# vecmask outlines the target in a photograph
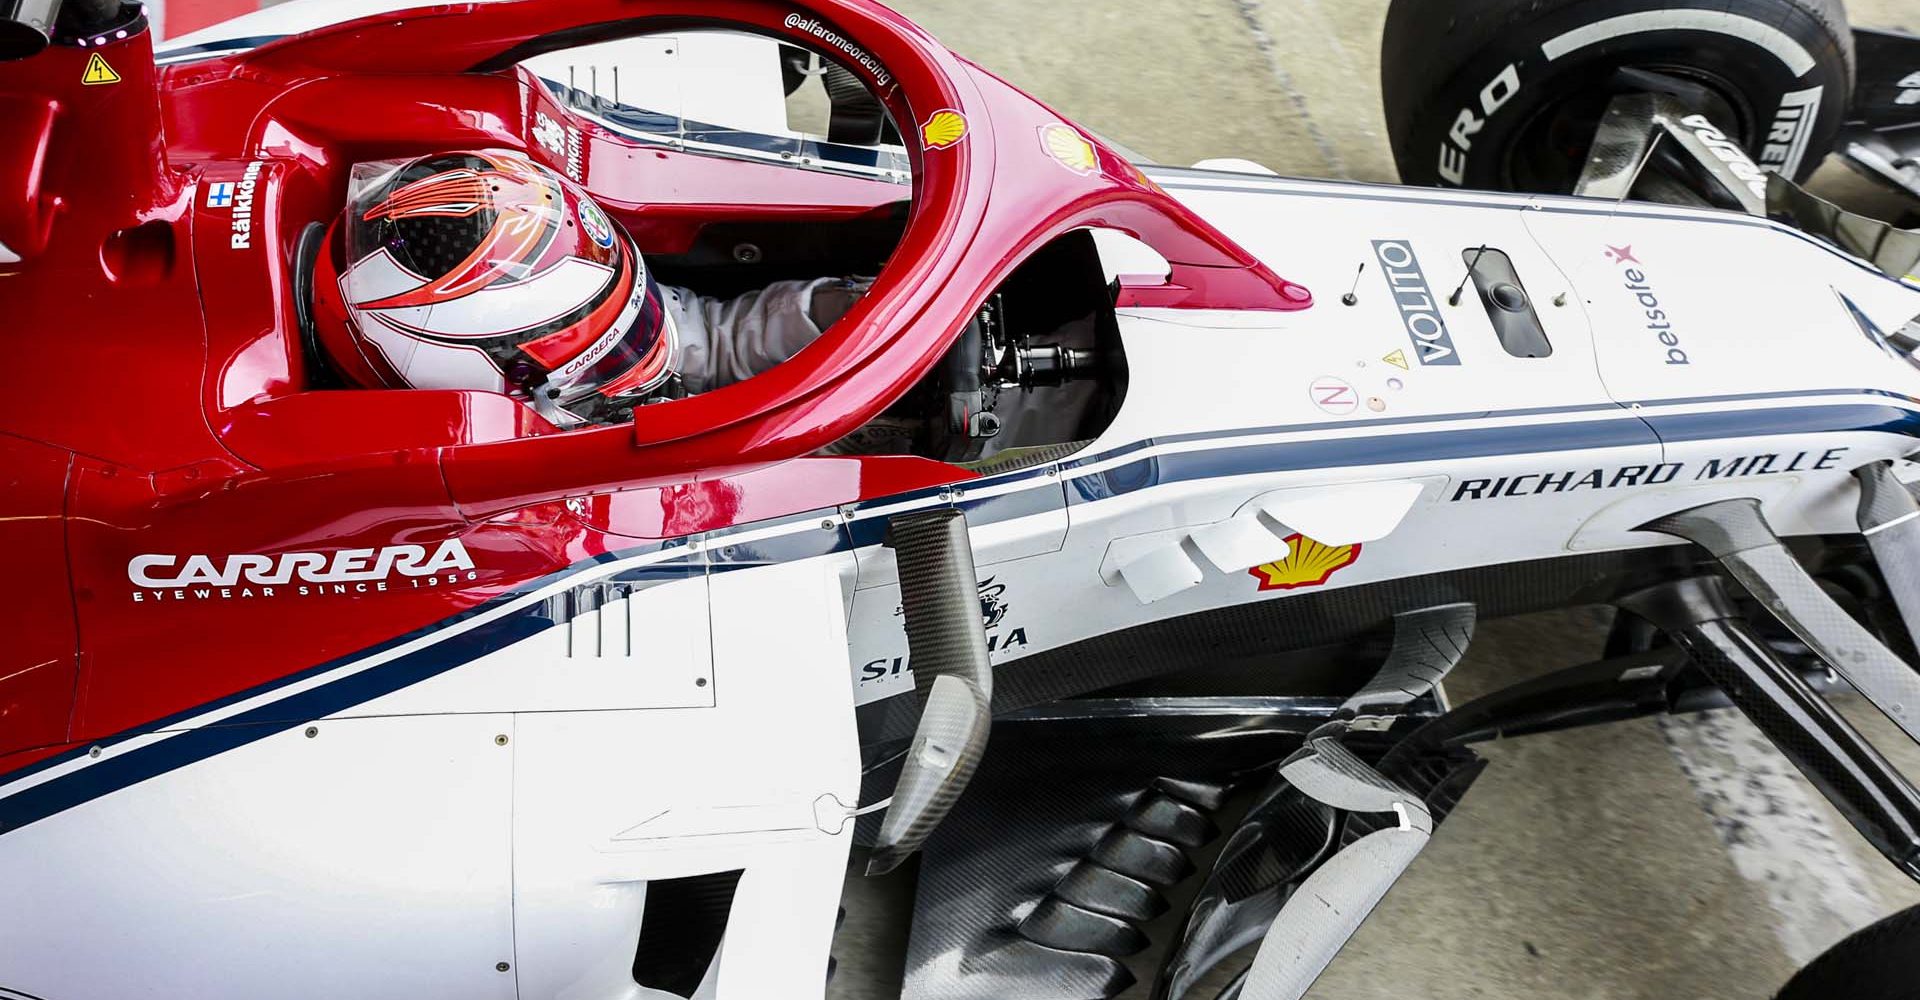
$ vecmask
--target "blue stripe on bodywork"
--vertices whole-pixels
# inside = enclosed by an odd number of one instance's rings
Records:
[[[1618,419],[1433,432],[1422,434],[1364,436],[1247,446],[1233,449],[1163,454],[1074,479],[1071,495],[1079,503],[1092,502],[1163,484],[1276,471],[1382,465],[1550,451],[1659,445],[1651,430],[1637,418]]]
[[[255,48],[277,41],[288,36],[282,35],[268,35],[225,39],[193,45],[168,48],[155,52],[155,61],[164,64],[198,58],[209,58]]]
[[[1297,469],[1376,466],[1415,462],[1788,434],[1867,432],[1920,436],[1920,413],[1897,406],[1859,403],[1665,415],[1633,414],[1612,405],[1552,408],[1552,412],[1616,411],[1623,415],[1609,419],[1236,446],[1153,456],[1076,479],[1069,499],[1081,504],[1162,484]],[[553,625],[543,601],[534,603],[415,651],[199,728],[186,730],[7,795],[4,786],[87,754],[85,748],[68,751],[0,777],[0,835],[111,792],[411,686],[535,635]],[[484,614],[593,566],[688,544],[676,538],[601,555],[539,578],[454,617],[341,658],[98,741],[97,746],[110,747],[382,653]],[[841,530],[783,536],[727,546],[727,534],[766,530],[765,522],[705,535],[713,572],[802,558],[878,543],[885,518],[858,519]],[[889,506],[914,498],[964,507],[975,524],[990,524],[1050,509],[1061,501],[1045,487],[1061,485],[1040,468],[992,478],[995,483],[1032,478],[1036,489],[977,499],[953,496],[953,486],[884,499]],[[1245,435],[1296,429],[1326,431],[1358,422],[1174,437],[1129,446],[1063,465],[1079,466],[1170,442],[1212,437],[1226,442]],[[1850,393],[1909,399],[1896,393],[1837,390],[1666,400],[1665,405]],[[1365,422],[1411,424],[1472,418],[1453,415]],[[793,522],[818,521],[826,511],[786,518]],[[666,567],[658,572],[683,575],[692,567]],[[1529,411],[1504,411],[1478,416],[1505,417]]]
[[[188,720],[274,691],[381,654],[411,642],[440,633],[520,599],[524,595],[578,574],[582,569],[660,550],[686,547],[686,540],[674,539],[633,546],[625,550],[600,554],[522,584],[514,591],[501,594],[463,612],[346,655],[189,708],[92,742],[89,746],[71,749],[0,775],[0,794],[5,794],[5,787],[52,767],[86,756],[91,747],[110,748],[132,739],[179,727]],[[225,725],[224,719],[214,725]]]
[[[1071,459],[1061,464],[1064,469],[1084,468],[1132,453],[1159,446],[1202,440],[1226,441],[1238,438],[1288,433],[1322,433],[1332,430],[1413,425],[1498,418],[1503,419],[1539,416],[1612,413],[1624,416],[1632,413],[1626,403],[1603,402],[1585,404],[1348,420],[1326,420],[1310,423],[1235,429],[1230,431],[1198,432],[1157,437],[1121,446],[1096,454]],[[1641,407],[1656,407],[1856,395],[1878,396],[1920,405],[1920,398],[1890,391],[1873,389],[1825,389],[1729,394],[1706,397],[1682,397],[1637,401]]]
[[[537,603],[433,645],[206,726],[182,732],[151,745],[120,754],[0,799],[0,833],[9,832],[106,794],[288,730],[288,717],[314,721],[429,679],[532,636],[552,626],[543,606]]]
[[[1920,437],[1920,413],[1890,405],[1857,404],[1819,407],[1788,407],[1772,409],[1668,415],[1642,415],[1663,443],[1795,434],[1811,434],[1847,431],[1874,432]]]

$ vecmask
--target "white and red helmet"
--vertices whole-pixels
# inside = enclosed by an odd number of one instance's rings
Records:
[[[366,387],[479,389],[506,392],[528,400],[538,411],[565,424],[619,419],[660,391],[672,374],[677,336],[657,286],[630,240],[581,187],[518,153],[492,150],[439,154],[407,161],[359,164],[354,168],[345,215],[331,230],[316,265],[315,316],[320,343],[345,377]]]

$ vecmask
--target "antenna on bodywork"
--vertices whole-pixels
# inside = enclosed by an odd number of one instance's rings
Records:
[[[1482,244],[1476,251],[1473,259],[1469,262],[1466,273],[1459,284],[1448,298],[1448,305],[1453,306],[1459,305],[1466,285],[1472,278],[1482,256],[1488,249],[1489,244]]]

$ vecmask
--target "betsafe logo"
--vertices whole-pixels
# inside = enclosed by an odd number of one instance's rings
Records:
[[[1620,267],[1625,289],[1634,294],[1636,303],[1643,312],[1645,329],[1653,334],[1666,351],[1665,364],[1679,366],[1690,365],[1690,359],[1681,346],[1679,335],[1674,332],[1668,313],[1654,289],[1645,270],[1646,265],[1637,258],[1631,245],[1618,246],[1604,245],[1603,253],[1610,262]]]

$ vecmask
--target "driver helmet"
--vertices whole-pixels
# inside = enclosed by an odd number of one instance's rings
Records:
[[[330,229],[315,266],[315,331],[324,353],[347,380],[368,388],[448,388],[498,391],[514,395],[560,426],[616,420],[672,387],[677,334],[654,279],[630,239],[581,186],[516,152],[490,150],[436,154],[409,160],[358,164],[353,168],[345,213]]]

